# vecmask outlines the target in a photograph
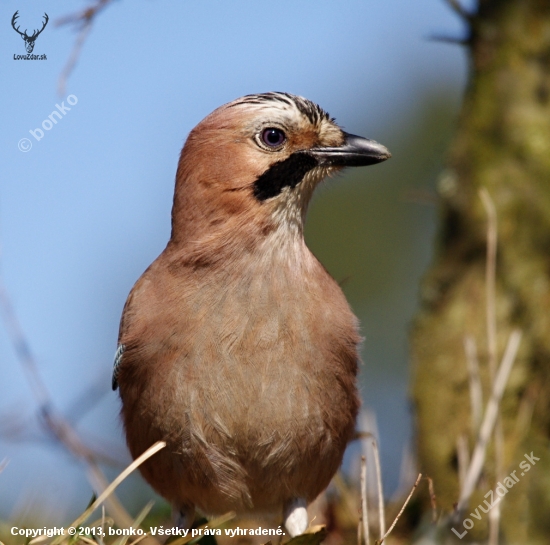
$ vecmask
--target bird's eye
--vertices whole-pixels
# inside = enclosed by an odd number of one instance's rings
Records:
[[[261,136],[262,142],[269,147],[276,148],[282,145],[286,140],[286,136],[284,132],[280,129],[271,127],[263,130]]]

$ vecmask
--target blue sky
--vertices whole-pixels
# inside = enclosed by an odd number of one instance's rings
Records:
[[[145,0],[115,2],[98,16],[63,96],[57,94],[58,79],[74,45],[75,33],[67,27],[56,28],[54,21],[87,5],[81,2],[26,2],[6,0],[0,6],[0,80],[1,84],[0,179],[0,272],[48,388],[60,410],[75,414],[88,387],[97,385],[98,404],[78,424],[79,431],[108,445],[114,454],[127,457],[118,420],[118,397],[110,392],[110,373],[122,306],[133,283],[164,246],[168,238],[173,181],[179,152],[189,130],[214,108],[244,94],[279,90],[307,96],[329,111],[349,131],[380,140],[386,126],[405,116],[427,88],[455,88],[458,97],[465,83],[466,65],[462,49],[427,39],[433,35],[461,36],[463,26],[443,0],[394,0],[298,1],[173,2]],[[89,494],[82,468],[60,449],[37,442],[10,441],[0,436],[0,459],[9,458],[9,465],[0,476],[0,514],[7,516],[38,495],[37,488],[56,497],[55,516],[62,518],[86,506]],[[4,427],[21,421],[32,432],[33,399],[4,327],[0,327],[0,422]],[[37,40],[34,53],[47,55],[47,61],[14,61],[13,54],[25,54],[23,41],[9,24],[18,9],[21,29],[39,28],[43,12],[49,13],[49,24]],[[66,109],[39,141],[29,134],[64,104]],[[22,137],[30,140],[33,148],[24,153],[17,148]],[[392,396],[391,387],[381,384],[382,397]],[[403,408],[405,385],[398,386]]]

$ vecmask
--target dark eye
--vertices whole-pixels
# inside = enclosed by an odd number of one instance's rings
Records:
[[[281,146],[286,140],[286,136],[284,132],[277,128],[267,128],[262,131],[261,138],[263,143],[269,147],[273,147],[273,148]]]

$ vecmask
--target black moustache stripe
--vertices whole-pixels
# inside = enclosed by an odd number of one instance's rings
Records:
[[[280,194],[285,187],[289,187],[294,188],[301,182],[307,172],[308,172],[318,165],[317,159],[304,152],[295,152],[286,159],[278,162],[273,165],[257,178],[253,185],[253,191],[254,195],[260,202],[276,196]]]

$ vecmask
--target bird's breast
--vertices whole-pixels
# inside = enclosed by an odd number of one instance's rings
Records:
[[[357,348],[358,338],[356,321],[340,289],[312,255],[306,262],[287,256],[280,259],[261,259],[242,265],[237,270],[195,271],[170,281],[178,283],[178,289],[171,288],[168,300],[149,294],[151,306],[150,322],[130,349],[129,364],[121,369],[120,381],[128,439],[132,450],[132,426],[152,430],[153,439],[168,438],[174,449],[191,458],[211,444],[217,454],[237,461],[254,481],[261,483],[263,469],[270,467],[266,475],[291,474],[315,459],[335,469],[352,434],[358,405],[355,382],[358,361]],[[131,391],[125,387],[124,374],[142,373],[142,391]],[[167,279],[156,285],[152,280],[147,290],[167,289]],[[159,330],[159,337],[150,334],[152,330]]]

